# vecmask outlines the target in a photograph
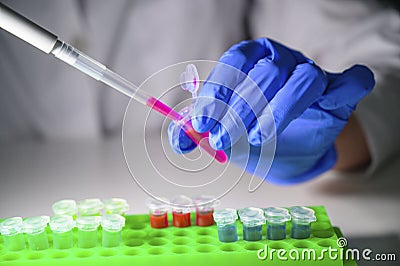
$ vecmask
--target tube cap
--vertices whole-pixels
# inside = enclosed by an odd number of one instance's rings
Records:
[[[125,225],[125,218],[120,215],[116,214],[105,214],[107,215],[103,215],[101,219],[101,224],[102,228],[108,231],[120,231]]]
[[[82,217],[78,217],[76,221],[76,226],[79,230],[86,231],[92,231],[97,229],[100,224],[101,218],[100,216],[84,216]]]
[[[213,216],[214,220],[217,225],[223,225],[230,224],[236,221],[238,217],[235,209],[225,208],[227,209],[218,210],[214,211]]]
[[[146,202],[146,206],[147,205],[149,209],[151,214],[160,215],[167,213],[169,211],[170,207],[165,203],[153,198],[149,198]]]
[[[297,223],[301,223],[308,224],[312,222],[316,221],[316,217],[313,210],[309,208],[301,206],[295,206],[290,208],[290,212],[293,222]]]
[[[2,235],[9,236],[15,235],[23,232],[23,219],[20,217],[13,217],[5,220],[1,223],[0,224],[0,232]]]
[[[74,200],[64,199],[66,200],[61,200],[56,202],[52,205],[52,209],[55,215],[68,215],[72,216],[77,215],[77,205],[75,201]]]
[[[205,212],[214,210],[214,207],[218,205],[220,203],[218,199],[217,201],[214,196],[204,195],[197,197],[194,200],[194,202],[196,206],[196,210],[198,211]]]
[[[283,223],[291,220],[291,217],[288,210],[284,208],[276,207],[271,207],[263,209],[264,211],[265,216],[266,220],[270,223]]]
[[[49,224],[52,231],[56,232],[61,233],[67,232],[71,230],[75,227],[75,223],[73,220],[72,216],[66,215],[58,215],[60,216],[51,217]]]
[[[95,215],[100,214],[101,210],[103,209],[104,205],[101,201],[101,200],[97,198],[92,198],[94,199],[86,199],[78,202],[78,207],[80,214],[80,215],[85,216]]]
[[[245,208],[238,211],[239,216],[242,223],[247,226],[256,226],[260,225],[265,224],[265,219],[264,214],[262,209],[253,207],[248,207],[250,208]]]
[[[28,218],[23,221],[24,232],[29,234],[33,234],[38,233],[44,230],[47,226],[50,220],[49,216],[35,216],[37,217],[32,217]]]
[[[119,215],[126,213],[127,210],[128,212],[129,206],[126,200],[125,199],[117,198],[111,198],[103,201],[104,205],[105,213],[108,214],[121,214]]]
[[[174,212],[181,213],[189,213],[191,212],[191,208],[193,204],[193,200],[188,197],[183,195],[178,195],[171,200],[172,205],[173,204],[172,208]]]

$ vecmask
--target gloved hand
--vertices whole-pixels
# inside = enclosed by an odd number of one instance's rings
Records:
[[[242,152],[250,153],[248,163],[244,164],[231,156],[229,160],[239,162],[240,167],[273,183],[288,184],[308,180],[330,169],[336,163],[335,141],[359,101],[371,91],[374,85],[373,73],[366,66],[356,65],[340,74],[325,73],[309,59],[298,52],[265,38],[251,41],[244,41],[232,47],[220,58],[219,62],[235,67],[249,76],[259,87],[251,86],[236,76],[228,76],[216,67],[211,73],[208,80],[218,80],[225,79],[226,86],[212,82],[207,82],[203,85],[193,110],[192,121],[194,129],[199,132],[210,131],[210,143],[214,148],[228,151],[247,132],[250,149]],[[269,172],[257,172],[254,161],[260,161],[260,150],[274,135],[276,139],[276,153]],[[178,138],[174,135],[176,125],[172,122],[169,127],[169,142],[176,153],[187,153],[197,146],[181,131]],[[238,124],[242,124],[246,131],[239,130]],[[233,110],[236,115],[232,115],[228,110]],[[260,89],[265,98],[260,97]],[[270,132],[274,128],[277,132]]]

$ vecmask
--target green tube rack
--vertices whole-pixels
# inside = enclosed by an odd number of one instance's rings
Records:
[[[126,215],[126,225],[122,232],[122,244],[114,248],[105,248],[101,246],[101,227],[98,231],[99,246],[87,249],[77,248],[77,234],[76,227],[73,231],[74,247],[69,249],[54,249],[52,243],[53,236],[49,228],[45,229],[49,239],[50,249],[39,251],[30,250],[28,246],[25,250],[13,252],[6,251],[2,237],[0,240],[0,265],[15,266],[37,265],[46,266],[55,265],[62,266],[73,265],[100,266],[119,265],[123,266],[140,265],[155,265],[159,266],[168,265],[227,265],[231,266],[236,265],[328,265],[332,266],[341,265],[351,266],[357,265],[354,261],[332,260],[327,256],[322,260],[294,260],[290,259],[283,261],[276,258],[260,260],[257,255],[258,250],[265,248],[265,244],[269,248],[301,251],[306,248],[314,249],[318,257],[322,250],[330,247],[340,249],[337,245],[337,239],[342,236],[339,229],[332,226],[324,207],[320,206],[309,207],[315,211],[317,222],[313,223],[311,229],[311,237],[303,240],[294,239],[290,238],[291,223],[287,221],[287,238],[283,240],[266,240],[265,224],[263,228],[263,240],[252,242],[243,241],[241,223],[237,222],[239,241],[231,243],[223,243],[218,241],[217,229],[216,225],[205,227],[192,226],[185,228],[170,227],[161,229],[150,228],[149,215]],[[192,220],[196,215],[192,214]]]

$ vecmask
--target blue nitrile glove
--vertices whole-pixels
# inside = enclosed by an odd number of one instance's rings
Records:
[[[301,182],[312,178],[330,169],[336,163],[335,141],[359,101],[371,91],[374,85],[373,73],[366,66],[356,65],[340,74],[325,73],[309,59],[305,58],[302,54],[266,38],[262,38],[251,41],[245,41],[233,46],[220,58],[220,62],[233,66],[248,75],[260,87],[243,86],[240,79],[236,77],[224,76],[234,93],[226,87],[207,82],[203,86],[193,110],[193,128],[200,132],[210,131],[211,144],[217,149],[223,149],[229,152],[231,146],[246,133],[238,129],[232,115],[228,115],[227,108],[217,102],[224,102],[238,114],[247,132],[250,146],[249,162],[244,165],[239,161],[240,166],[248,171],[275,183],[286,184]],[[274,134],[270,114],[271,110],[276,128],[276,153],[269,173],[257,172],[255,165],[259,158],[260,147],[268,142]],[[181,131],[178,138],[172,136],[176,124],[171,123],[169,130],[170,144],[177,153],[187,153],[197,146]],[[217,67],[210,75],[208,80],[220,80]],[[260,89],[268,101],[270,110],[258,94]],[[235,162],[235,158],[231,157],[230,161]],[[244,97],[238,97],[237,92]]]

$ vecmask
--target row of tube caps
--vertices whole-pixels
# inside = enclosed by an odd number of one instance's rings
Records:
[[[54,216],[37,216],[24,219],[20,217],[14,217],[4,220],[0,225],[0,233],[2,234],[6,248],[10,251],[18,251],[26,248],[24,234],[27,238],[30,250],[44,250],[49,248],[49,243],[46,230],[49,224],[53,237],[53,248],[58,249],[67,249],[73,247],[73,229],[77,228],[78,241],[77,246],[80,248],[90,248],[98,246],[98,228],[101,224],[102,230],[102,247],[115,247],[121,244],[122,237],[121,233],[125,223],[125,219],[123,216],[129,207],[125,199],[113,198],[102,201],[99,199],[87,199],[77,203],[73,200],[62,200],[57,202],[52,205]]]
[[[309,208],[300,206],[295,206],[288,209],[276,207],[271,207],[263,209],[252,207],[241,209],[237,211],[234,209],[228,209],[216,210],[213,214],[214,219],[218,229],[218,237],[221,242],[234,242],[238,240],[238,236],[236,222],[239,216],[243,229],[243,240],[250,241],[255,241],[262,240],[262,226],[267,223],[266,238],[270,240],[281,240],[286,238],[286,222],[292,220],[291,234],[291,238],[298,239],[304,239],[310,237],[311,222],[316,222],[316,217],[313,210]]]
[[[168,212],[172,209],[172,225],[175,227],[186,227],[191,226],[191,212],[194,208],[196,212],[196,226],[209,226],[214,224],[213,215],[214,207],[220,203],[212,196],[200,196],[193,199],[183,195],[177,195],[169,201],[165,199],[159,200],[151,198],[146,203],[149,209],[150,225],[153,228],[165,228],[169,226],[168,219]]]
[[[288,209],[276,207],[271,207],[263,209],[252,207],[241,209],[237,211],[233,209],[214,210],[214,207],[220,203],[211,196],[202,196],[198,197],[193,200],[183,195],[179,195],[172,199],[169,205],[166,200],[161,201],[154,199],[149,199],[147,203],[150,214],[150,224],[152,228],[164,228],[169,226],[168,221],[168,212],[172,208],[172,222],[174,227],[186,227],[191,226],[191,218],[190,214],[194,206],[196,213],[196,226],[209,226],[215,223],[218,229],[218,237],[221,242],[234,242],[238,240],[238,236],[236,222],[239,217],[243,227],[243,239],[247,241],[257,241],[262,239],[262,226],[267,223],[266,238],[272,240],[280,240],[286,238],[286,222],[292,220],[291,234],[291,238],[300,239],[310,238],[311,223],[316,221],[316,217],[313,210],[307,207],[297,206],[292,207]]]

